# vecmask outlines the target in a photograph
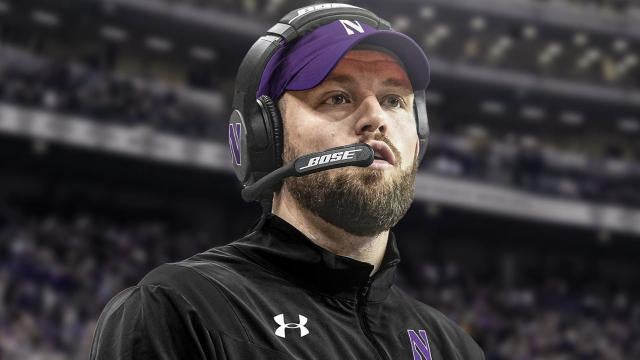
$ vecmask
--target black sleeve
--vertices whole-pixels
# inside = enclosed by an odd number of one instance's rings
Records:
[[[91,360],[109,360],[158,359],[162,360],[179,359],[216,359],[216,347],[208,331],[201,323],[192,306],[182,297],[169,288],[162,286],[145,284],[129,288],[115,296],[107,305],[103,311],[97,324],[90,355]]]
[[[439,311],[427,305],[423,305],[426,309],[427,316],[431,319],[429,323],[433,324],[434,334],[436,334],[437,343],[441,350],[445,359],[486,360],[484,352],[472,337],[457,324]]]
[[[462,359],[475,360],[485,360],[485,356],[484,352],[481,347],[477,344],[475,340],[456,324],[448,318],[446,320],[454,330],[450,332],[450,339],[457,344],[456,347]]]

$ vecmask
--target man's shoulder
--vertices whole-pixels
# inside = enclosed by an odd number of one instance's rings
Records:
[[[229,290],[233,288],[241,289],[243,286],[247,286],[251,279],[249,275],[256,267],[238,252],[231,245],[219,246],[194,255],[181,261],[163,264],[153,269],[143,277],[137,286],[161,286],[166,287],[179,294],[189,301],[195,301],[199,298],[205,298],[209,302],[223,299],[222,288]]]
[[[425,323],[428,331],[435,342],[445,353],[449,351],[455,352],[458,357],[465,359],[484,359],[484,354],[481,348],[471,336],[462,328],[437,309],[418,300],[408,294],[403,290],[394,285],[397,295],[413,309],[416,313],[415,315]]]
[[[246,280],[232,264],[238,259],[230,259],[231,255],[225,247],[211,249],[182,261],[160,265],[147,273],[139,283],[124,290],[113,297],[105,307],[101,315],[98,326],[98,333],[111,338],[125,329],[141,329],[146,332],[151,328],[161,329],[197,320],[202,328],[220,330],[228,334],[237,334],[238,339],[246,336],[229,296],[229,289],[235,287],[240,289],[247,286]]]
[[[119,292],[108,302],[103,311],[103,315],[111,314],[129,308],[137,308],[151,304],[158,306],[168,306],[195,309],[200,302],[219,307],[224,304],[224,297],[218,286],[227,283],[237,282],[240,277],[233,269],[225,265],[225,250],[223,246],[219,248],[213,248],[184,260],[160,265],[150,271],[136,284]]]

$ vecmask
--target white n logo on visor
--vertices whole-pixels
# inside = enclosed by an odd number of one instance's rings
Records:
[[[355,35],[354,30],[358,32],[359,33],[364,33],[364,30],[361,24],[356,20],[352,21],[348,20],[339,20],[345,29],[348,35]]]

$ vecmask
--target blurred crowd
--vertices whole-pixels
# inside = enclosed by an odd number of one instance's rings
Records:
[[[225,11],[258,16],[272,17],[274,14],[281,15],[283,9],[289,9],[300,5],[290,0],[270,0],[266,1],[248,0],[233,1],[229,0],[157,0],[172,3],[188,3],[198,7],[213,7],[226,10]],[[532,3],[551,3],[555,2],[564,3],[580,7],[600,9],[606,11],[611,11],[622,12],[634,7],[638,9],[638,4],[632,0],[531,0]],[[354,3],[354,1],[345,0],[344,3]]]
[[[515,135],[500,139],[492,137],[486,129],[477,128],[455,135],[436,133],[430,139],[428,157],[421,168],[435,173],[510,186],[541,194],[630,206],[640,206],[640,164],[634,156],[630,159],[619,156],[590,156],[584,153],[570,153],[527,135]],[[37,58],[10,55],[5,51],[0,58],[0,101],[67,114],[80,115],[92,120],[134,127],[150,127],[157,130],[205,140],[226,141],[223,116],[179,97],[168,88],[159,89],[143,81],[125,78],[97,69]]]
[[[516,8],[530,11],[531,17],[526,19],[519,16],[503,18],[490,18],[491,9],[510,6],[508,0],[462,1],[457,5],[447,6],[441,1],[416,1],[406,0],[390,3],[383,1],[345,1],[352,4],[365,7],[385,17],[394,28],[412,37],[422,46],[431,59],[445,61],[445,64],[468,64],[481,70],[494,69],[501,72],[505,79],[513,79],[512,75],[526,74],[573,82],[578,85],[592,83],[599,89],[610,86],[637,90],[640,58],[633,38],[622,34],[633,32],[633,26],[640,17],[640,4],[633,0],[519,0]],[[155,0],[172,4],[185,4],[199,10],[213,9],[217,12],[233,14],[252,22],[272,23],[290,11],[305,4],[289,0],[258,1],[254,0]],[[550,6],[549,11],[554,13],[562,9],[566,11],[567,24],[578,24],[584,21],[609,24],[629,23],[629,30],[622,26],[612,33],[602,37],[579,26],[575,29],[567,29],[566,33],[547,30],[537,18],[539,10],[545,6]],[[456,8],[466,9],[453,16],[449,11]],[[633,17],[617,19],[623,14],[634,14]],[[441,69],[446,67],[433,63]],[[590,20],[584,20],[587,13]]]
[[[423,169],[442,175],[465,178],[489,183],[500,184],[550,196],[635,207],[640,206],[640,190],[637,185],[640,181],[640,163],[635,159],[624,159],[616,152],[600,156],[566,151],[528,135],[522,136],[509,135],[501,139],[492,138],[484,129],[475,128],[474,131],[466,131],[455,136],[440,134],[431,138],[427,160],[423,162]]]
[[[14,48],[4,47],[0,51],[0,101],[47,110],[57,113],[82,116],[88,119],[127,126],[143,126],[187,136],[207,137],[212,129],[212,116],[211,112],[195,103],[181,98],[172,88],[165,86],[157,86],[153,81],[119,76],[104,69],[35,57]]]
[[[159,264],[184,258],[213,246],[214,234],[201,230],[175,228],[162,221],[150,219],[119,221],[108,216],[92,213],[27,215],[14,207],[0,207],[0,360],[86,359],[97,317],[108,300],[121,290],[136,283],[148,271]],[[640,303],[630,288],[612,288],[606,279],[595,277],[576,280],[567,273],[545,276],[546,269],[539,267],[530,272],[537,276],[507,287],[499,281],[505,274],[495,274],[488,283],[473,278],[474,271],[454,263],[423,263],[416,281],[402,285],[423,301],[441,310],[471,333],[484,347],[490,360],[573,359],[640,359]],[[417,238],[404,241],[425,241]]]
[[[544,3],[557,2],[561,2],[578,6],[589,8],[594,8],[599,9],[616,11],[623,12],[632,8],[638,8],[638,3],[633,0],[535,0],[538,2]]]
[[[468,269],[463,269],[457,264],[449,262],[442,264],[425,263],[422,268],[420,284],[413,289],[413,294],[426,303],[437,308],[466,329],[483,347],[489,360],[524,360],[541,359],[550,360],[583,359],[627,360],[640,358],[640,302],[635,289],[614,287],[604,279],[585,277],[579,280],[571,277],[567,269],[559,274],[539,266],[535,270],[530,268],[529,279],[510,286],[499,285],[496,277],[490,282],[479,282]]]
[[[76,214],[67,218],[56,214],[26,215],[12,208],[2,207],[0,211],[0,360],[64,359],[86,359],[97,316],[108,300],[121,290],[136,283],[147,272],[161,263],[183,258],[210,247],[208,235],[194,230],[178,231],[170,229],[163,222],[155,220],[121,223],[110,218],[93,214]]]
[[[172,4],[188,4],[197,8],[214,8],[224,12],[242,15],[248,15],[265,19],[271,19],[276,16],[282,16],[287,11],[301,5],[289,0],[267,0],[265,1],[251,0],[167,0],[156,0]]]

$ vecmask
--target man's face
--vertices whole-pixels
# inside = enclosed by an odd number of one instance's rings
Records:
[[[325,171],[299,178],[286,178],[284,186],[301,205],[326,221],[354,235],[363,236],[376,235],[394,226],[405,214],[413,198],[419,144],[413,112],[413,92],[410,80],[401,65],[392,56],[382,52],[367,50],[353,50],[346,54],[323,82],[314,88],[307,90],[286,92],[280,102],[283,120],[285,145],[283,160],[288,162],[301,155],[343,145],[355,143],[371,144],[378,158],[369,168],[347,167]]]

